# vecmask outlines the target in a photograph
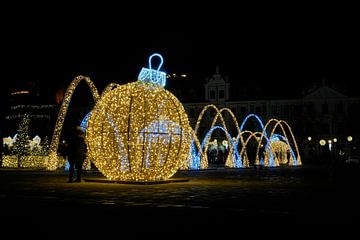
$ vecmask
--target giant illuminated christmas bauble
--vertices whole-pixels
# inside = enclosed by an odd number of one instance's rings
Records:
[[[116,87],[99,99],[90,116],[86,133],[86,138],[88,146],[88,154],[98,169],[110,180],[129,181],[153,181],[164,180],[174,175],[179,168],[186,160],[190,145],[190,128],[187,115],[182,105],[174,95],[159,85],[149,82],[137,81]]]

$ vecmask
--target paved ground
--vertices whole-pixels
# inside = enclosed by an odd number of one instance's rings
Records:
[[[245,225],[266,226],[276,226],[306,224],[340,224],[359,223],[360,203],[360,166],[310,166],[294,168],[252,169],[221,169],[201,171],[180,171],[173,177],[190,179],[184,182],[150,185],[140,185],[90,182],[72,183],[66,183],[67,177],[67,172],[49,172],[0,169],[0,207],[1,219],[9,222],[21,219],[43,224],[70,222],[74,221],[78,218],[85,222],[94,222],[103,223],[109,221],[123,227],[130,227],[139,224],[146,227],[166,226],[170,228],[189,229],[195,229],[206,227],[215,228],[240,228]],[[88,172],[84,178],[95,179],[102,179],[101,174]]]

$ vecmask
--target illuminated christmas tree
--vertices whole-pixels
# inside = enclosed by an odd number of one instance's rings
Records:
[[[30,119],[29,117],[26,113],[19,125],[17,132],[16,140],[13,146],[12,153],[12,154],[17,156],[17,163],[18,167],[21,167],[22,159],[23,156],[25,156],[29,155],[30,151],[29,140],[29,127]]]
[[[44,140],[42,140],[40,144],[41,148],[41,155],[46,156],[49,154],[50,143],[49,142],[48,136],[45,136]]]

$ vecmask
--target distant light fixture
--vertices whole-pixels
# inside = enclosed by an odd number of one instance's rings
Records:
[[[320,145],[323,146],[326,144],[326,141],[323,139],[319,141]]]
[[[328,140],[328,143],[331,144],[332,142],[332,140]]]
[[[311,141],[312,139],[312,137],[310,135],[307,139],[309,140],[307,141]]]
[[[351,142],[353,140],[352,136],[348,136],[347,139],[348,142]]]
[[[180,76],[184,78],[188,76],[186,74],[182,74],[182,75]]]
[[[333,141],[335,143],[338,141],[337,138],[334,138]]]
[[[15,91],[17,92],[12,92],[11,95],[17,95],[24,94],[28,94],[31,92],[29,91]]]

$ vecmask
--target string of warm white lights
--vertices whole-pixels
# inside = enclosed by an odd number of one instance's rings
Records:
[[[278,126],[280,127],[282,133],[285,138],[285,139],[289,139],[285,130],[284,125],[289,130],[291,137],[291,139],[295,147],[296,152],[296,156],[292,156],[292,161],[288,161],[290,166],[296,165],[300,165],[302,164],[301,159],[299,152],[297,143],[291,128],[287,122],[283,120],[274,119],[270,119],[265,125],[263,132],[265,132],[272,123],[276,123],[275,124],[271,129],[271,130],[269,137],[270,140]],[[261,145],[258,145],[256,157],[256,163],[259,163],[259,158],[258,158],[260,150]],[[261,135],[260,143],[262,141],[263,135]],[[288,142],[289,148],[290,146]]]
[[[51,104],[43,105],[25,105],[21,104],[23,105],[19,105],[11,106],[10,108],[11,110],[24,109],[41,109],[41,110],[43,109],[48,110],[49,108],[53,108],[56,106],[52,104],[50,105]]]
[[[26,114],[32,119],[45,119],[50,120],[50,115],[34,114]],[[25,114],[14,114],[16,115],[11,115],[5,116],[5,118],[6,120],[21,119],[23,118]]]

